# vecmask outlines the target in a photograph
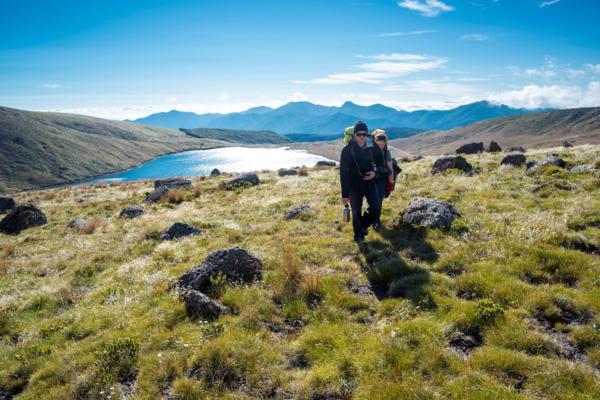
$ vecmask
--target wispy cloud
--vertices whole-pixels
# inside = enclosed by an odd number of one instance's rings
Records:
[[[488,40],[488,36],[481,34],[477,33],[473,33],[471,34],[466,34],[461,36],[460,39],[460,40],[467,41],[484,41]]]
[[[422,15],[428,17],[434,17],[438,15],[443,12],[447,12],[455,10],[454,8],[440,0],[405,0],[398,2],[399,6],[410,10],[419,12]]]
[[[560,2],[560,0],[551,0],[547,1],[543,1],[540,5],[539,7],[542,8],[556,4]]]
[[[375,35],[375,36],[380,37],[388,37],[409,36],[415,36],[433,33],[437,33],[439,31],[435,30],[415,30],[417,31],[401,32],[393,32],[383,33]]]
[[[600,82],[593,81],[582,87],[577,85],[571,86],[552,85],[548,86],[528,85],[520,89],[490,94],[488,100],[494,101],[514,107],[534,109],[535,108],[565,108],[588,107],[600,105]]]
[[[375,60],[377,62],[372,62],[355,65],[360,71],[356,72],[338,73],[329,75],[323,78],[319,78],[308,80],[293,80],[292,83],[303,84],[347,84],[356,83],[379,84],[384,83],[385,80],[407,74],[412,73],[431,70],[443,67],[449,61],[445,58],[416,54],[403,54],[393,53],[391,54],[380,54],[372,56],[364,56],[360,55],[356,57]]]
[[[587,63],[589,64],[585,64],[585,67],[592,72],[596,74],[600,74],[600,64],[591,64]]]
[[[61,87],[59,84],[55,83],[46,83],[42,86],[47,89],[57,89]]]

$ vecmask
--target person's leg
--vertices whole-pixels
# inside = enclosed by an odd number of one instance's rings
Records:
[[[378,225],[381,223],[380,219],[382,208],[382,204],[385,197],[386,192],[385,192],[387,181],[383,179],[379,179],[378,181],[377,179],[375,186],[376,186],[377,194],[378,214],[375,216],[374,225]]]
[[[378,196],[378,193],[375,185],[371,185],[368,191],[363,195],[367,198],[368,208],[363,217],[361,221],[362,225],[365,230],[371,225],[375,222],[376,218],[379,218],[380,212]]]
[[[354,240],[358,240],[364,238],[363,231],[362,221],[361,215],[362,211],[363,193],[350,193],[350,199],[352,215],[352,220],[354,235]]]

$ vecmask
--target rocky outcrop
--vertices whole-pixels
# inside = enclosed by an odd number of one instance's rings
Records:
[[[223,184],[226,187],[232,187],[243,186],[247,185],[254,186],[259,185],[260,181],[258,177],[255,173],[244,173],[244,174],[229,180]]]
[[[452,168],[461,170],[467,173],[473,172],[473,167],[461,156],[445,156],[436,160],[432,168],[431,173],[436,174]]]
[[[545,158],[539,161],[531,161],[527,162],[527,170],[536,170],[542,167],[549,165],[558,166],[556,167],[564,168],[566,164],[564,160],[560,158],[558,154],[552,153]]]
[[[46,224],[47,220],[45,214],[37,207],[31,204],[23,204],[16,207],[3,218],[0,222],[0,232],[11,234],[19,234],[21,231],[29,228]]]
[[[507,149],[506,152],[517,152],[524,153],[527,151],[521,146],[514,146]]]
[[[311,211],[311,207],[308,205],[301,205],[291,208],[285,215],[285,219],[288,220],[296,218],[301,215],[301,214],[306,213]]]
[[[85,219],[77,217],[72,220],[67,224],[67,228],[79,230],[83,230],[86,226],[87,225],[87,221]]]
[[[336,162],[332,161],[321,160],[316,163],[316,167],[334,167],[337,165]]]
[[[165,232],[160,236],[160,240],[173,240],[188,236],[194,235],[198,235],[202,233],[202,230],[191,225],[179,222],[176,222]]]
[[[563,147],[568,148],[575,146],[572,144],[574,143],[572,143],[568,141],[563,141],[562,144]]]
[[[501,165],[509,165],[517,167],[520,166],[524,165],[526,162],[526,156],[523,154],[510,154],[506,156],[501,160]]]
[[[7,210],[10,210],[16,207],[16,203],[13,198],[4,196],[0,196],[0,213],[1,213]]]
[[[492,140],[489,146],[488,151],[488,152],[493,153],[502,151],[502,149],[497,142],[493,141]]]
[[[216,319],[223,314],[229,312],[228,308],[218,302],[211,299],[206,295],[199,291],[191,289],[184,289],[180,291],[180,296],[184,303],[187,315],[192,319],[199,319],[212,320]]]
[[[478,142],[480,143],[471,143],[463,145],[456,149],[456,154],[474,154],[484,152],[484,146],[483,142]]]
[[[169,188],[191,187],[193,185],[192,184],[191,180],[182,178],[170,178],[166,179],[159,179],[154,181],[154,187],[155,189],[160,187],[161,186],[166,186]]]
[[[132,219],[140,216],[144,214],[144,211],[142,207],[138,205],[130,205],[132,206],[128,206],[121,211],[119,215],[119,218],[126,219]]]
[[[405,223],[425,226],[431,228],[449,228],[452,223],[456,218],[460,217],[460,213],[451,205],[441,200],[426,198],[413,198],[402,214],[402,219]]]
[[[220,169],[215,168],[210,172],[210,176],[213,177],[218,176],[222,173],[218,170]]]
[[[278,170],[278,175],[281,177],[287,176],[291,176],[298,175],[298,171],[295,169],[285,169],[283,168]]]
[[[595,170],[594,166],[590,164],[586,165],[578,165],[573,167],[570,171],[573,172],[577,173],[578,172],[586,172]]]
[[[150,193],[147,195],[145,201],[148,202],[159,202],[162,198],[168,194],[171,189],[167,186],[166,185],[162,185],[155,189]]]

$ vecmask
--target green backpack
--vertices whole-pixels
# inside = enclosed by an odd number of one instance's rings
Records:
[[[344,134],[343,143],[346,144],[350,142],[353,138],[353,136],[354,126],[349,126],[351,127],[347,127],[344,131]]]

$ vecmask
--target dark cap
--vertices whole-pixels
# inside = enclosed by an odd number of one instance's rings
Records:
[[[368,134],[368,129],[367,125],[363,122],[361,121],[359,121],[355,124],[353,132],[355,134],[360,132],[363,133]]]

